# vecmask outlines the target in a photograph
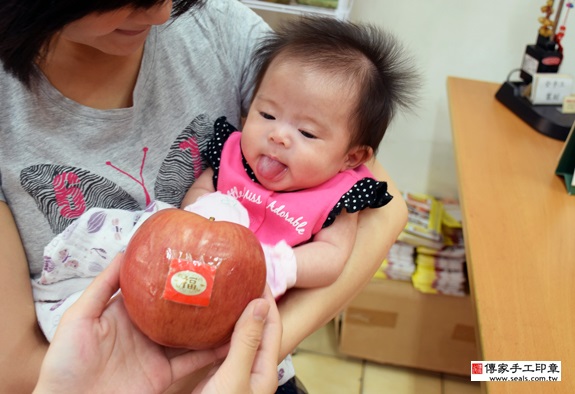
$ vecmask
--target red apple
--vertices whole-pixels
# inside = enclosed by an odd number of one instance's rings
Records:
[[[128,315],[135,325],[153,341],[166,346],[193,349],[205,349],[218,346],[229,340],[235,323],[249,302],[262,295],[265,286],[266,274],[265,258],[260,243],[252,232],[244,226],[230,222],[209,220],[199,215],[179,209],[166,209],[157,212],[147,219],[135,233],[127,246],[120,274],[120,285]]]

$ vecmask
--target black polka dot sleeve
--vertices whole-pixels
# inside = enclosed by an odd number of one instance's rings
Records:
[[[387,191],[387,183],[377,181],[371,178],[363,178],[356,183],[348,192],[344,194],[329,214],[322,227],[323,228],[327,227],[333,223],[338,215],[345,209],[349,213],[354,213],[367,208],[378,208],[383,206],[390,202],[393,197]]]
[[[222,116],[215,121],[214,126],[214,136],[208,143],[204,155],[204,157],[209,166],[213,169],[214,173],[213,181],[215,190],[217,188],[217,184],[222,152],[224,144],[232,133],[238,130],[234,126],[227,122],[226,116]]]

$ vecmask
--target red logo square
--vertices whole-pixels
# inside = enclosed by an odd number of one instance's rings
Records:
[[[482,374],[483,372],[483,364],[479,363],[472,363],[472,374]]]

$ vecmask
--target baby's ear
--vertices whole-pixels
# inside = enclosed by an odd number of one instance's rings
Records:
[[[371,159],[373,155],[373,149],[368,146],[357,146],[352,148],[348,151],[346,159],[343,166],[341,170],[342,171],[349,169],[355,168]]]

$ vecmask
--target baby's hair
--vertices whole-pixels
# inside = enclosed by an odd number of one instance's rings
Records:
[[[306,67],[310,67],[337,77],[336,81],[344,80],[347,85],[355,90],[357,102],[350,123],[352,128],[350,146],[369,146],[376,152],[388,126],[399,108],[409,109],[414,103],[419,79],[409,57],[405,56],[403,48],[393,35],[370,24],[362,24],[343,21],[328,17],[314,16],[307,16],[291,20],[280,25],[276,31],[271,33],[260,43],[255,53],[256,75],[254,95],[257,91],[268,68],[274,59],[296,61]]]
[[[43,58],[53,37],[66,25],[91,13],[102,13],[125,7],[146,8],[161,4],[167,0],[0,0],[0,59],[6,72],[10,73],[28,86],[38,74],[36,66]],[[173,0],[172,17],[178,17],[192,8],[201,6],[206,0]]]

